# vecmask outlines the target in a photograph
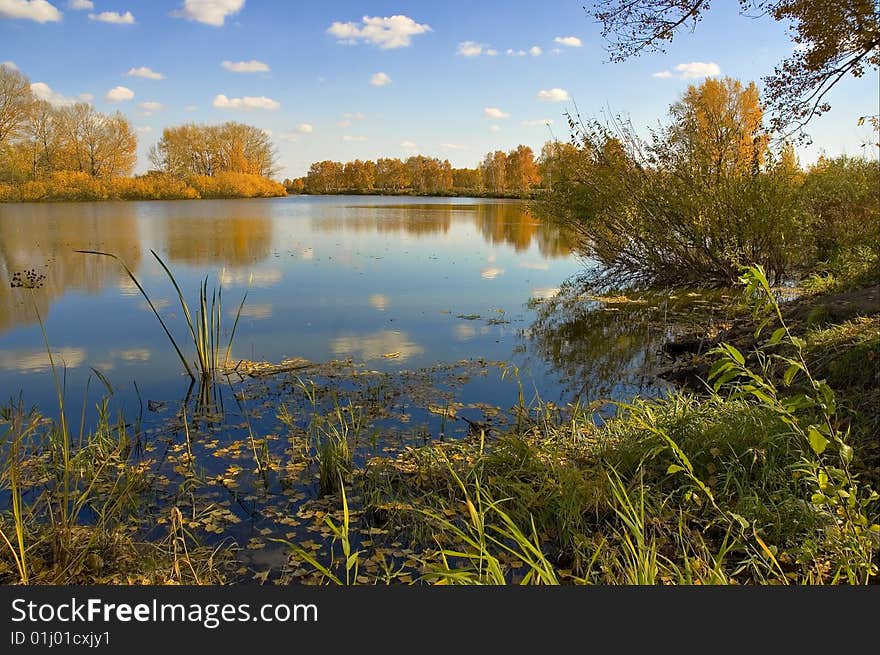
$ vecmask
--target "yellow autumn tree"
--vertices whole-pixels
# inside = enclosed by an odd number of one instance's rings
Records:
[[[17,133],[26,120],[30,105],[33,101],[29,80],[20,72],[4,63],[0,65],[0,148],[4,147]]]
[[[150,149],[150,160],[156,170],[183,178],[196,175],[211,176],[226,172],[270,177],[275,173],[277,156],[271,140],[265,131],[254,126],[233,122],[228,122],[221,125],[202,125],[194,123],[164,128],[161,140]]]
[[[540,182],[540,178],[532,149],[524,145],[519,145],[516,149],[508,152],[505,174],[506,178],[506,186],[509,191],[517,193],[526,193]]]
[[[728,77],[718,79],[708,78],[698,85],[691,85],[679,101],[669,109],[672,120],[669,138],[670,151],[679,166],[688,166],[690,174],[702,179],[708,185],[715,184],[724,179],[758,171],[765,161],[770,138],[762,126],[763,111],[757,86],[752,82],[745,86],[738,80]]]

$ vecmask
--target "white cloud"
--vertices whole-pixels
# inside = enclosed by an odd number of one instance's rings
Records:
[[[185,0],[182,9],[172,12],[172,16],[185,18],[218,27],[224,25],[226,17],[239,12],[245,6],[245,0]]]
[[[537,119],[525,120],[521,122],[521,125],[526,127],[543,126],[552,125],[554,120],[550,119],[542,118],[544,119]]]
[[[41,100],[45,101],[54,106],[67,106],[77,103],[77,98],[65,96],[51,89],[46,83],[41,82],[37,82],[30,85],[31,90],[35,97]]]
[[[554,42],[564,46],[571,47],[582,47],[582,42],[580,38],[573,36],[567,36],[565,37],[555,37]]]
[[[298,133],[292,132],[283,132],[278,134],[278,138],[284,141],[293,142],[297,142],[299,137]]]
[[[105,99],[110,102],[118,102],[127,101],[133,99],[135,95],[132,90],[122,86],[117,86],[107,92]]]
[[[268,72],[270,69],[266,63],[256,60],[234,62],[226,60],[222,62],[222,67],[229,71],[239,73],[247,73]]]
[[[807,43],[796,43],[793,47],[794,52],[808,52],[810,49],[810,45]]]
[[[197,110],[197,106],[193,105],[189,105],[185,107],[185,111],[189,112],[193,112]]]
[[[382,72],[377,72],[371,76],[370,84],[374,86],[383,86],[388,85],[392,83],[392,79],[386,73]]]
[[[143,126],[135,128],[135,131],[141,134],[146,134],[151,132],[153,127],[149,126]]]
[[[144,78],[154,80],[160,80],[164,79],[164,75],[155,71],[148,67],[139,67],[137,68],[131,68],[126,74],[127,76]]]
[[[472,41],[465,41],[460,43],[459,44],[456,53],[459,55],[466,57],[476,57],[481,55],[490,56],[495,56],[499,53],[497,50],[486,45]]]
[[[535,45],[527,50],[521,49],[517,49],[509,48],[504,52],[508,56],[522,57],[528,54],[534,57],[537,57],[543,54],[543,50],[539,46]],[[497,54],[496,50],[491,52],[494,54]]]
[[[540,100],[551,102],[561,102],[568,101],[570,97],[569,93],[564,89],[556,87],[548,90],[542,90],[538,92],[537,97]]]
[[[351,126],[354,121],[360,121],[364,119],[364,114],[360,112],[356,112],[354,113],[346,113],[342,114],[342,119],[336,123],[337,126],[343,128]]]
[[[418,146],[415,142],[408,140],[401,142],[400,146],[405,150],[414,151],[418,150]]]
[[[681,75],[682,79],[691,79],[719,75],[721,72],[720,66],[716,63],[712,62],[707,63],[703,62],[689,62],[691,63],[678,64],[675,68]]]
[[[129,349],[116,351],[111,351],[111,356],[118,357],[126,361],[148,361],[151,356],[150,350],[143,348],[133,348]]]
[[[254,320],[263,320],[272,316],[273,310],[273,306],[270,302],[263,304],[247,304],[242,307],[240,313],[241,315]],[[234,318],[235,309],[230,308],[230,316]]]
[[[364,16],[362,22],[335,22],[327,29],[327,33],[336,37],[341,43],[352,44],[362,41],[369,43],[383,49],[390,49],[410,46],[412,37],[432,31],[431,27],[426,24],[419,24],[410,17],[403,15],[395,15],[390,17],[376,17]]]
[[[256,288],[271,288],[280,282],[283,277],[282,271],[275,269],[249,271],[241,269],[235,272],[225,269],[220,273],[220,280],[224,287],[245,287],[250,286]],[[138,293],[137,288],[134,293]]]
[[[488,267],[481,270],[481,278],[486,279],[494,279],[499,276],[504,274],[505,270],[503,268],[495,267]]]
[[[270,110],[275,110],[280,108],[280,103],[274,100],[264,96],[255,97],[247,96],[239,98],[229,98],[223,94],[218,94],[213,101],[213,107],[223,109],[242,110],[246,111],[255,109]]]
[[[668,70],[662,71],[652,74],[652,77],[664,79],[675,77],[682,79],[695,79],[720,75],[721,71],[720,67],[717,63],[711,62],[692,62],[679,64],[674,67],[677,75]]]
[[[16,64],[12,61],[2,61],[4,62],[0,62],[0,67],[4,67],[14,71],[18,71],[19,70]]]
[[[554,55],[559,55],[563,52],[562,51],[561,49],[557,47],[558,48],[553,48],[550,52]]]
[[[345,142],[365,142],[368,138],[364,136],[358,136],[344,135],[342,139]]]
[[[483,111],[484,118],[491,119],[504,119],[509,118],[509,114],[504,112],[500,109],[496,107],[486,107]]]
[[[456,339],[460,341],[466,341],[475,337],[477,333],[476,329],[471,325],[464,323],[457,323],[453,329],[453,333]]]
[[[62,14],[56,7],[46,0],[0,0],[0,16],[9,18],[30,20],[41,23],[50,22],[56,22],[61,20]]]
[[[86,102],[91,102],[94,98],[94,96],[90,93],[82,93],[77,96],[78,100]]]
[[[482,55],[484,45],[471,41],[460,42],[457,49],[457,54],[466,57],[472,57]]]
[[[306,123],[298,123],[295,128],[298,133],[308,134],[313,132],[313,125]]]
[[[531,298],[538,300],[547,300],[556,297],[560,291],[560,287],[545,287],[541,288],[532,288]]]
[[[161,103],[153,101],[146,101],[139,104],[140,107],[149,115],[155,112],[162,110],[165,106]]]
[[[94,9],[94,3],[90,0],[69,0],[67,4],[68,8],[75,10],[90,10]]]
[[[410,340],[408,333],[388,330],[384,330],[370,334],[343,336],[334,338],[331,343],[331,349],[335,355],[348,355],[365,360],[375,360],[391,356],[397,361],[404,361],[412,357],[422,354],[424,350],[421,346]]]
[[[500,126],[494,124],[490,126],[489,129],[491,132],[496,133],[500,131],[501,130]]]
[[[105,11],[98,14],[89,14],[89,20],[114,24],[135,24],[135,19],[133,15],[130,11],[126,11],[123,15],[117,12]]]
[[[444,143],[440,145],[441,149],[445,151],[452,150],[462,150],[467,148],[467,146],[459,144],[449,143]]]
[[[381,294],[374,294],[369,297],[369,304],[379,311],[384,311],[388,306],[390,302],[388,296]]]
[[[46,350],[36,350],[32,351],[20,350],[0,350],[0,369],[16,369],[23,374],[47,370],[53,365],[58,367],[59,363],[68,368],[77,368],[87,359],[87,351],[82,348],[63,348],[53,352],[51,360]]]

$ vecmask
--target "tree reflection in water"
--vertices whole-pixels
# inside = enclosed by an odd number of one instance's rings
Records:
[[[486,243],[512,246],[516,252],[524,252],[535,242],[541,255],[546,258],[567,257],[571,252],[570,240],[562,229],[548,222],[539,220],[530,213],[526,203],[519,201],[499,201],[484,203],[416,203],[378,205],[365,202],[349,206],[329,205],[325,207],[318,205],[311,226],[316,231],[329,232],[348,231],[386,233],[402,232],[417,236],[448,233],[455,221],[472,222]]]
[[[604,398],[618,400],[631,398],[635,395],[652,396],[662,395],[672,387],[657,375],[672,362],[662,348],[673,335],[710,321],[724,319],[723,310],[713,309],[718,301],[730,298],[717,291],[699,292],[640,293],[625,295],[601,295],[581,280],[575,278],[565,282],[557,294],[543,299],[535,298],[530,302],[536,313],[536,319],[524,335],[533,351],[553,366],[572,392],[585,403]]]
[[[11,281],[16,272],[32,268],[46,275],[46,280],[32,298],[41,316],[45,319],[52,303],[73,289],[97,294],[108,284],[123,284],[128,280],[117,263],[106,258],[88,257],[76,252],[77,249],[99,248],[117,253],[136,271],[142,256],[136,216],[132,206],[124,203],[93,203],[76,205],[77,211],[64,214],[59,210],[60,204],[15,204],[12,211],[0,204],[0,334],[18,326],[35,324],[37,320],[30,296],[24,296],[13,288]]]

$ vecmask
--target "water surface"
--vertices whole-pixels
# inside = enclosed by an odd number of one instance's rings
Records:
[[[566,387],[554,365],[523,340],[534,317],[529,300],[549,297],[580,265],[560,231],[540,223],[516,201],[355,197],[296,197],[283,199],[155,202],[125,202],[0,205],[0,391],[5,398],[23,389],[27,403],[48,404],[54,396],[37,311],[44,322],[51,347],[65,367],[67,395],[81,398],[93,368],[102,372],[122,396],[131,392],[134,380],[145,397],[167,399],[183,393],[187,385],[174,352],[138,290],[114,260],[74,252],[80,249],[98,249],[119,255],[136,274],[182,344],[186,334],[175,292],[149,251],[154,250],[169,264],[192,303],[201,278],[223,282],[227,327],[245,290],[248,294],[234,344],[234,358],[275,361],[294,356],[320,362],[350,358],[382,370],[410,369],[474,358],[517,364],[529,387],[558,400]],[[46,276],[38,290],[11,287],[12,275],[29,269]]]

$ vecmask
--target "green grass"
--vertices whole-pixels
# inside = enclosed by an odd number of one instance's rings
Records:
[[[818,270],[812,273],[801,282],[801,286],[807,294],[818,295],[846,291],[863,287],[880,284],[880,257],[874,248],[862,246],[845,252],[823,265],[817,265]]]
[[[316,456],[318,464],[320,492],[324,495],[338,492],[345,480],[350,478],[353,466],[351,443],[359,437],[364,428],[364,418],[362,412],[350,402],[344,407],[335,401],[333,411],[326,417],[317,416],[313,417],[313,432],[315,436]]]

